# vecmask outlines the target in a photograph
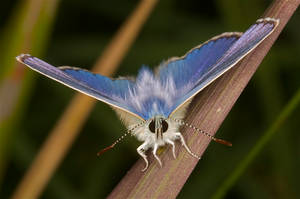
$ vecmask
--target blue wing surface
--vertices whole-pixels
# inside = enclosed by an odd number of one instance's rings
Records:
[[[130,90],[134,84],[131,80],[123,79],[118,79],[114,80],[104,76],[98,74],[94,74],[85,70],[77,68],[68,67],[64,67],[58,68],[51,65],[35,57],[28,55],[21,54],[23,55],[18,56],[17,59],[32,69],[44,75],[61,83],[78,91],[88,95],[112,106],[123,110],[139,118],[140,119],[144,120],[135,110],[125,104],[119,103],[117,99],[125,98],[126,92]]]
[[[226,37],[226,34],[218,39],[216,40],[209,41],[203,46],[198,49],[194,49],[181,59],[170,62],[166,68],[174,67],[174,69],[160,69],[165,74],[164,70],[168,70],[171,77],[179,77],[182,73],[183,77],[176,80],[179,87],[181,85],[185,86],[185,91],[180,92],[181,96],[178,96],[174,103],[173,107],[170,110],[170,115],[193,97],[213,81],[232,67],[263,41],[267,36],[271,34],[278,24],[279,20],[268,18],[258,20],[254,25],[253,25],[239,38],[231,43],[230,36]],[[214,46],[214,48],[205,50],[205,57],[201,52],[202,49],[211,48],[210,46]],[[212,42],[220,44],[212,45]],[[208,59],[208,61],[203,61],[203,59]],[[194,67],[195,63],[198,67]],[[226,47],[222,47],[223,44]],[[213,61],[214,57],[216,61]],[[201,62],[201,65],[197,64]],[[210,53],[213,55],[208,55]]]
[[[179,89],[184,86],[185,86],[191,82],[191,77],[196,73],[198,73],[199,78],[206,73],[224,54],[238,39],[242,33],[235,32],[233,33],[224,33],[209,40],[203,44],[194,48],[188,52],[185,56],[178,58],[172,58],[166,62],[161,65],[159,69],[159,76],[162,81],[167,81],[171,76],[175,84],[177,89]]]
[[[60,70],[74,78],[80,82],[82,82],[92,88],[102,93],[102,95],[113,100],[117,100],[120,98],[125,98],[128,91],[132,89],[134,85],[134,82],[130,80],[126,79],[113,79],[97,74],[95,74],[83,69],[71,67],[59,67]]]
[[[113,79],[78,68],[66,67],[61,67],[57,68],[37,58],[27,55],[21,55],[17,57],[18,61],[25,64],[34,70],[65,85],[99,100],[124,111],[142,120],[146,120],[156,115],[160,114],[168,117],[196,95],[199,92],[213,81],[232,67],[265,39],[275,28],[280,21],[274,19],[266,18],[258,21],[247,30],[244,34],[238,33],[225,33],[210,40],[188,52],[185,56],[177,58],[172,58],[159,66],[158,73],[154,74],[152,71],[145,67],[140,70],[136,80],[132,80],[125,78]]]

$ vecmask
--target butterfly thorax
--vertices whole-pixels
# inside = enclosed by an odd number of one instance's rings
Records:
[[[155,117],[161,115],[166,118],[168,117],[176,99],[176,96],[182,94],[182,91],[176,86],[174,81],[171,76],[165,79],[162,79],[158,76],[153,73],[149,68],[143,67],[139,72],[138,76],[136,79],[135,84],[128,92],[124,99],[124,103],[131,107],[135,109],[135,110],[142,118],[147,120]]]

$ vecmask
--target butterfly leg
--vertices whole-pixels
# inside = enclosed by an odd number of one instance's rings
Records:
[[[190,150],[185,141],[181,133],[180,132],[176,132],[178,133],[175,133],[176,137],[176,139],[179,139],[180,140],[182,144],[185,148],[189,154],[198,159],[200,159],[200,157],[198,156]]]
[[[144,169],[141,170],[144,171],[148,168],[148,166],[149,164],[147,159],[147,155],[145,154],[148,148],[147,146],[148,144],[149,143],[145,142],[137,148],[137,151],[140,156],[144,159],[145,163],[146,164]]]
[[[162,163],[160,159],[159,158],[156,153],[158,148],[158,146],[159,145],[155,144],[153,150],[153,154],[156,159],[162,168]]]
[[[175,143],[172,141],[168,139],[166,141],[168,144],[172,145],[172,151],[174,159],[176,159],[175,147]]]

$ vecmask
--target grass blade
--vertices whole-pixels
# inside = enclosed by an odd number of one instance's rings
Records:
[[[186,120],[190,123],[211,134],[214,135],[232,107],[263,59],[286,24],[291,16],[299,5],[300,1],[292,1],[278,0],[273,2],[264,16],[278,18],[280,19],[280,24],[273,34],[268,38],[257,48],[231,70],[204,90],[195,98],[190,107],[189,114]],[[140,172],[144,166],[144,162],[140,159],[129,171],[107,198],[176,198],[198,161],[189,155],[185,150],[180,147],[178,156],[176,160],[172,159],[170,148],[167,148],[165,152],[160,157],[164,164],[162,169],[156,163],[152,163],[153,159],[149,155],[151,164],[146,172]],[[202,155],[209,144],[210,140],[204,136],[195,134],[191,129],[183,129],[182,132],[192,150],[198,154]]]
[[[0,63],[1,67],[0,74],[0,153],[0,179],[1,179],[6,166],[6,161],[8,154],[11,141],[15,135],[15,130],[18,125],[19,121],[23,114],[33,81],[33,77],[31,73],[24,69],[25,67],[15,61],[15,56],[21,53],[21,52],[32,53],[36,55],[41,55],[47,42],[46,43],[55,14],[56,8],[58,1],[56,0],[47,0],[43,1],[35,0],[30,0],[28,1],[20,1],[15,10],[4,32],[2,40]]]

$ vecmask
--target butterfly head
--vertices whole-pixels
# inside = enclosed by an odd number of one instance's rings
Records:
[[[155,117],[149,120],[148,126],[148,130],[153,134],[154,134],[156,141],[159,142],[163,141],[163,134],[166,133],[169,127],[168,121],[163,117],[161,116],[155,116]]]

